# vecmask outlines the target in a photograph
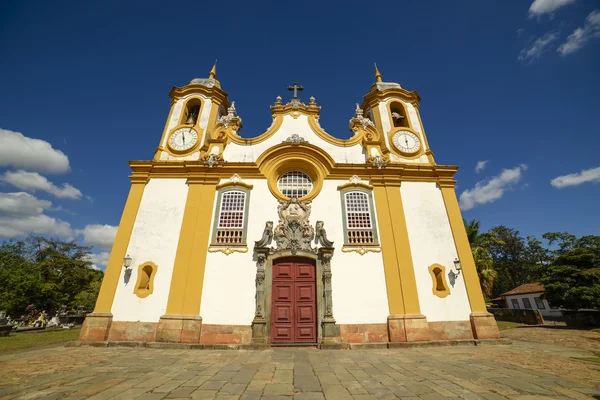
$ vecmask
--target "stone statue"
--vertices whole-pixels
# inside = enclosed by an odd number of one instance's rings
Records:
[[[271,221],[267,221],[264,229],[262,237],[259,241],[255,241],[255,247],[266,247],[270,245],[272,241],[273,237],[273,222]]]
[[[329,248],[333,248],[333,246],[334,242],[328,240],[323,221],[317,221],[316,223],[315,232],[316,236],[315,237],[315,244],[319,244],[324,247]]]

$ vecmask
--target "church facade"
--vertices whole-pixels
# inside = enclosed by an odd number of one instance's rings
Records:
[[[298,98],[299,85],[290,86],[294,96],[286,103],[279,96],[271,107],[272,124],[264,133],[250,139],[239,136],[242,119],[217,80],[215,66],[207,78],[195,78],[188,85],[171,89],[171,109],[152,161],[131,161],[131,185],[94,312],[87,316],[79,339],[83,341],[117,341],[170,342],[213,345],[288,344],[343,345],[362,343],[399,344],[422,341],[494,339],[499,337],[494,317],[487,312],[454,188],[456,167],[436,164],[419,115],[419,95],[394,82],[385,82],[376,68],[376,80],[349,121],[350,138],[344,140],[331,136],[319,126],[320,108],[312,96],[307,104]]]

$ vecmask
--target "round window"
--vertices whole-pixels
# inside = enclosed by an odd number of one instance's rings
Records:
[[[301,198],[309,194],[313,188],[313,182],[310,176],[301,171],[289,171],[280,176],[277,182],[278,190],[285,196],[292,198]]]

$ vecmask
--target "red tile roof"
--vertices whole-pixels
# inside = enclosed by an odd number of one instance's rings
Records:
[[[500,295],[501,296],[507,296],[521,294],[534,293],[543,292],[545,291],[544,286],[540,283],[528,283],[517,287],[517,288],[511,290]]]

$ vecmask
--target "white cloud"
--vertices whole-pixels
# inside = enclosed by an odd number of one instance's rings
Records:
[[[106,250],[110,250],[117,232],[118,226],[91,224],[86,226],[80,230],[76,230],[77,235],[83,235],[84,241],[89,244],[100,247]]]
[[[486,165],[489,161],[490,160],[485,160],[483,161],[478,161],[476,166],[475,171],[477,173],[481,172],[484,168],[485,170]]]
[[[0,166],[7,166],[46,173],[67,173],[70,169],[68,157],[62,152],[53,148],[51,144],[43,140],[30,138],[25,136],[21,133],[3,129],[0,128],[0,155]]]
[[[49,209],[53,204],[49,201],[39,199],[32,195],[24,192],[16,192],[14,193],[0,193],[0,212],[13,216],[36,216],[41,214],[45,209]]]
[[[101,269],[105,269],[106,265],[107,265],[110,254],[109,252],[102,252],[98,254],[91,253],[89,259],[92,263],[91,267],[94,269],[100,270]],[[104,267],[105,268],[100,268],[100,267]]]
[[[562,7],[571,4],[577,0],[534,0],[529,9],[529,16],[531,17],[540,16],[544,14],[550,14]]]
[[[480,204],[483,204],[495,201],[502,197],[506,189],[520,181],[522,172],[528,168],[523,164],[512,169],[505,169],[498,175],[486,181],[482,181],[477,183],[474,188],[466,190],[461,194],[459,199],[461,210],[469,210]]]
[[[548,32],[541,37],[537,39],[521,50],[518,57],[518,61],[532,61],[541,57],[541,56],[548,48],[552,43],[558,39],[558,34],[552,31]]]
[[[557,177],[551,180],[551,185],[557,188],[561,188],[578,185],[589,182],[600,182],[600,167],[596,167],[598,168],[594,168],[583,170],[581,172],[560,176]]]
[[[571,54],[581,49],[586,43],[592,39],[600,37],[600,10],[593,10],[587,17],[583,27],[577,29],[570,34],[565,42],[558,47],[557,51],[563,56]]]
[[[53,218],[43,214],[39,215],[23,217],[0,217],[0,237],[10,237],[30,234],[32,233],[40,235],[62,236],[71,239],[73,232],[69,223]]]
[[[16,171],[7,171],[4,175],[0,176],[0,181],[8,183],[20,189],[33,192],[38,191],[43,191],[51,194],[58,198],[79,199],[83,196],[80,190],[67,183],[63,184],[63,187],[58,187],[43,176],[36,172],[28,172],[21,170]]]

